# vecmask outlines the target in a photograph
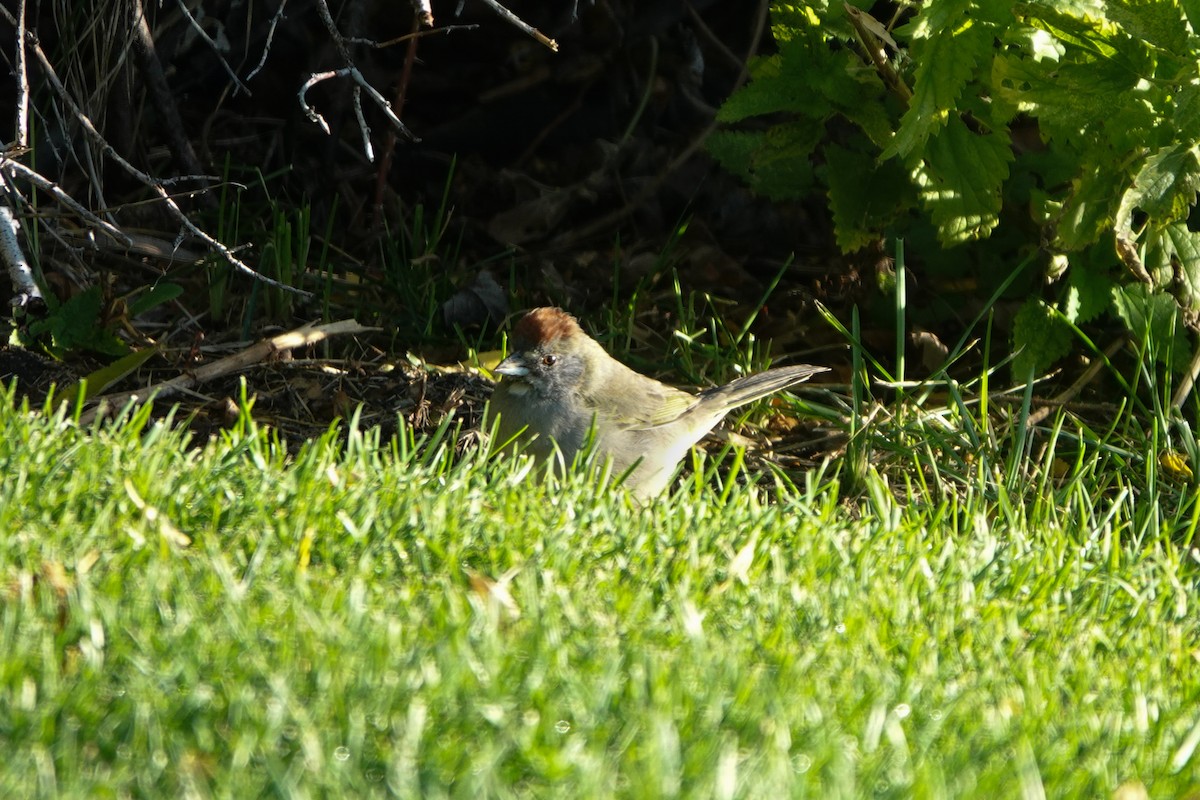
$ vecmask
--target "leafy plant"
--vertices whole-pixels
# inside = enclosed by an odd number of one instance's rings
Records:
[[[48,353],[58,358],[71,351],[86,350],[105,355],[120,356],[129,353],[129,347],[112,332],[106,323],[100,287],[92,287],[60,303],[49,295],[48,300],[50,311],[45,318],[33,321],[19,337],[19,343],[26,347],[39,345]]]
[[[128,328],[131,320],[179,297],[184,291],[179,284],[163,281],[153,285],[140,288],[125,296],[106,301],[99,286],[94,286],[62,302],[50,294],[47,299],[48,313],[42,318],[34,319],[22,328],[14,328],[9,337],[11,341],[24,347],[39,347],[54,358],[61,358],[71,352],[86,351],[106,356],[122,357],[119,361],[88,376],[89,396],[128,373],[125,365],[138,365],[155,352],[153,348],[134,353],[123,339],[115,334],[123,326]]]
[[[1023,351],[1013,364],[1018,378],[1041,369],[1070,349],[1074,327],[1107,312],[1140,336],[1147,324],[1160,329],[1195,319],[1200,309],[1200,234],[1190,228],[1200,176],[1200,3],[1115,0],[1016,3],[997,0],[932,0],[913,12],[901,5],[891,28],[865,13],[870,1],[772,3],[772,28],[779,51],[752,64],[752,80],[724,104],[719,119],[733,124],[765,117],[766,126],[718,131],[708,143],[714,156],[768,198],[802,198],[814,190],[826,192],[839,247],[849,253],[885,236],[933,237],[945,248],[989,239],[980,262],[1015,263],[1036,241],[1046,275],[1058,292],[1049,303],[1032,296],[1014,321],[1014,344]]]

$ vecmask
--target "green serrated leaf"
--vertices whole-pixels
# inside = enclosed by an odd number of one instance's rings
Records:
[[[1200,34],[1200,0],[1181,0],[1180,4],[1193,34]]]
[[[719,130],[712,133],[705,142],[706,149],[723,168],[744,178],[748,175],[756,150],[761,146],[765,138],[763,132],[750,132]]]
[[[1114,283],[1102,271],[1089,268],[1087,264],[1076,263],[1074,259],[1067,273],[1067,287],[1062,303],[1062,311],[1067,320],[1077,325],[1083,324],[1097,317],[1109,308],[1112,302],[1111,291]]]
[[[1152,254],[1147,258],[1147,262],[1165,262],[1175,280],[1176,295],[1184,308],[1193,313],[1200,312],[1200,233],[1188,229],[1186,223],[1180,222],[1166,227],[1152,235],[1147,243],[1147,249]]]
[[[1105,2],[1092,2],[1086,0],[1082,2],[1058,2],[1053,4],[1033,2],[1018,2],[1013,5],[1013,14],[1047,31],[1067,44],[1078,47],[1095,48],[1103,54],[1111,55],[1116,50],[1106,41],[1120,34],[1120,28],[1105,17],[1104,10]]]
[[[921,11],[911,21],[897,29],[897,34],[914,41],[933,38],[950,28],[962,25],[965,20],[970,18],[970,14],[975,3],[971,0],[942,0],[938,2],[925,4]]]
[[[930,140],[926,148],[924,161],[913,171],[912,177],[918,188],[922,203],[929,212],[938,231],[939,241],[948,246],[983,237],[997,225],[1002,204],[1001,187],[1009,172],[1008,166],[1013,157],[1007,132],[973,133],[958,117],[953,117],[942,131]]]
[[[742,177],[755,192],[770,199],[783,200],[801,198],[811,189],[813,179],[811,156],[823,132],[823,126],[817,123],[802,121],[796,123],[777,125],[764,132],[743,132],[719,131],[710,136],[707,143],[708,149],[721,165]]]
[[[811,158],[823,132],[823,126],[804,121],[794,123],[777,125],[768,130],[764,137],[764,146],[753,155],[749,176],[750,187],[758,193],[773,200],[784,200],[804,197],[812,189],[813,175]]]
[[[1132,189],[1137,205],[1157,222],[1161,224],[1185,218],[1196,201],[1196,195],[1200,185],[1200,149],[1195,142],[1180,142],[1162,149],[1149,157],[1135,178]]]
[[[776,42],[788,41],[798,36],[809,35],[816,31],[828,38],[848,40],[854,37],[853,29],[846,14],[843,0],[807,0],[801,3],[791,3],[771,2],[771,13],[772,33]],[[849,5],[865,11],[873,5],[873,0],[850,0]]]
[[[75,349],[82,343],[86,343],[92,332],[96,330],[101,306],[100,287],[94,286],[66,300],[50,317],[30,328],[37,334],[48,332],[51,338],[51,346],[60,353]]]
[[[100,287],[95,287],[87,293],[95,292],[94,303],[90,297],[81,313],[69,317],[64,327],[58,331],[55,344],[65,350],[85,350],[107,355],[120,356],[129,352],[129,346],[104,327],[100,318]]]
[[[1110,62],[1096,61],[1036,61],[1029,57],[1001,53],[993,60],[991,83],[1001,105],[1001,118],[1010,118],[1020,112],[1037,118],[1042,129],[1053,139],[1093,141],[1111,133],[1103,123],[1113,110],[1126,108],[1137,95],[1135,91],[1139,77]],[[1147,112],[1146,123],[1135,127],[1140,130],[1153,125],[1154,115]],[[1131,121],[1125,121],[1125,127],[1130,127]]]
[[[56,337],[72,343],[84,340],[97,325],[102,303],[101,291],[98,286],[94,286],[68,299],[57,311],[53,332]]]
[[[46,318],[30,326],[30,338],[40,338],[48,333],[50,340],[48,347],[51,352],[58,355],[77,350],[85,350],[108,355],[123,355],[130,350],[125,343],[101,326],[100,314],[102,303],[100,287],[94,286],[72,297],[56,309]]]
[[[1114,286],[1112,290],[1114,311],[1138,343],[1145,343],[1156,360],[1180,369],[1187,364],[1187,343],[1183,333],[1182,319],[1175,299],[1165,292],[1154,291],[1141,282],[1124,286]]]
[[[1014,46],[1031,57],[1034,62],[1047,61],[1055,64],[1063,57],[1066,51],[1062,43],[1046,31],[1032,26],[1021,24],[1014,24],[1007,29],[1004,36],[1004,44]]]
[[[874,69],[866,69],[857,58],[845,58],[830,64],[824,72],[811,78],[811,86],[823,96],[829,108],[859,126],[876,145],[882,148],[891,142],[895,121],[889,114],[885,102],[886,89]]]
[[[768,57],[754,59],[751,63],[751,80],[728,98],[718,111],[717,120],[723,122],[735,122],[753,116],[785,110],[793,110],[798,107],[798,101],[786,88],[786,83],[782,78],[782,59],[779,54]]]
[[[1041,299],[1029,299],[1019,310],[1013,322],[1013,347],[1016,354],[1012,363],[1013,380],[1023,381],[1039,375],[1052,364],[1069,352],[1073,334],[1069,326],[1048,306]]]
[[[1143,283],[1136,283],[1124,286],[1113,286],[1112,291],[1113,307],[1118,317],[1137,339],[1149,334],[1160,338],[1168,334],[1173,330],[1177,317],[1174,301],[1166,293],[1154,292]]]
[[[807,3],[801,4],[781,3],[773,2],[770,9],[771,27],[773,38],[778,43],[790,41],[800,35],[805,35],[812,29],[820,26],[822,20],[813,7]]]
[[[1200,141],[1200,84],[1192,83],[1179,88],[1171,98],[1170,129],[1176,138],[1182,141]]]
[[[953,25],[937,31],[932,25],[918,25],[916,29],[928,32],[928,38],[915,38],[910,51],[917,65],[912,99],[891,144],[883,153],[884,159],[896,155],[905,158],[922,147],[928,138],[947,123],[963,90],[973,77],[978,64],[991,56],[993,40],[996,34],[993,28],[969,17],[957,20]],[[942,7],[948,3],[927,5],[928,13],[940,15]]]
[[[1073,48],[1095,59],[1112,62],[1133,73],[1148,76],[1153,67],[1153,58],[1149,56],[1146,45],[1126,34],[1123,28],[1105,15],[1108,4],[1073,4],[1060,2],[1053,5],[1041,3],[1015,3],[1013,13],[1027,23],[1046,31],[1064,43],[1069,49]]]
[[[1186,217],[1196,201],[1196,194],[1200,186],[1200,152],[1194,142],[1177,142],[1150,155],[1145,161],[1128,189],[1122,195],[1114,223],[1118,234],[1129,238],[1131,234],[1133,213],[1139,209],[1149,216],[1151,226],[1159,227]]]
[[[1099,128],[1090,135],[1088,144],[1108,142],[1116,152],[1123,154],[1122,162],[1110,166],[1118,170],[1133,162],[1135,155],[1151,150],[1176,140],[1173,129],[1163,123],[1162,111],[1168,109],[1168,104],[1156,87],[1144,86],[1133,91],[1118,105],[1111,107],[1108,113],[1097,117],[1094,128]]]
[[[834,111],[827,97],[836,97],[847,88],[849,80],[846,69],[850,54],[831,51],[825,43],[804,37],[782,43],[778,54],[753,60],[751,70],[751,80],[724,103],[717,115],[720,122],[736,122],[750,117],[783,112],[797,114],[816,119],[824,119]],[[825,88],[832,81],[833,87]]]
[[[826,165],[825,181],[828,187],[829,204],[833,218],[837,243],[841,251],[849,253],[883,237],[885,225],[913,204],[911,185],[896,159],[879,163],[862,153],[830,144],[823,149]]]
[[[1169,58],[1188,50],[1188,32],[1184,22],[1183,10],[1176,3],[1159,0],[1108,0],[1106,7],[1107,16],[1119,25],[1129,36],[1147,43],[1158,49]]]
[[[1056,244],[1064,250],[1073,251],[1081,249],[1095,242],[1102,232],[1111,228],[1118,202],[1111,170],[1084,162],[1081,166],[1079,177],[1072,182],[1072,189],[1065,201],[1056,232]]]

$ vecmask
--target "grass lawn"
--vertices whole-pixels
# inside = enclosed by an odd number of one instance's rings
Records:
[[[1170,484],[1155,463],[1062,424],[1037,431],[1042,447],[1023,451],[1017,437],[967,455],[866,471],[852,497],[840,462],[789,483],[780,476],[753,487],[690,482],[647,508],[584,476],[563,487],[529,481],[528,469],[451,456],[441,444],[380,443],[364,432],[309,443],[292,456],[250,425],[199,448],[142,415],[84,432],[68,420],[12,410],[13,399],[0,400],[0,797],[609,797],[1113,797],[1179,798],[1200,790],[1200,564],[1191,542],[1200,508],[1190,483]]]

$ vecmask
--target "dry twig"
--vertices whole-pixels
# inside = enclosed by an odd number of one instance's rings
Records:
[[[111,223],[97,216],[64,191],[59,186],[31,168],[0,153],[0,171],[10,177],[18,177],[31,183],[49,194],[62,205],[69,209],[116,241],[127,247],[131,245],[131,238]]]
[[[308,325],[258,342],[237,353],[189,371],[169,380],[139,390],[97,397],[95,407],[81,416],[81,424],[88,424],[109,409],[121,408],[130,403],[146,402],[166,398],[193,387],[242,370],[275,357],[279,354],[299,347],[313,345],[334,336],[363,333],[379,329],[361,325],[355,320],[350,319],[321,325]]]
[[[181,12],[197,36],[207,44],[235,86],[234,95],[239,91],[243,91],[248,95],[252,94],[223,56],[217,43],[212,39],[195,18],[183,0],[176,0]],[[138,10],[144,21],[144,14],[139,0]]]
[[[157,194],[163,203],[182,228],[217,252],[235,269],[265,284],[306,297],[312,294],[263,275],[236,257],[230,248],[200,228],[185,214],[165,188],[169,181],[154,178],[136,167],[120,155],[100,132],[61,81],[53,65],[33,35],[29,32],[26,36],[26,43],[35,55],[52,89],[91,140],[98,146],[105,155],[130,175]],[[11,18],[1,5],[0,12]]]
[[[504,19],[554,52],[558,52],[559,47],[556,41],[544,35],[540,31],[526,23],[508,9],[494,0],[481,0]]]
[[[351,98],[363,141],[365,155],[369,161],[374,162],[374,153],[370,138],[370,129],[366,123],[361,103],[361,90],[365,89],[368,95],[376,104],[393,127],[411,141],[420,141],[401,121],[388,102],[365,78],[355,65],[348,46],[348,41],[337,28],[325,0],[316,0],[318,12],[345,65],[339,69],[313,74],[302,86],[298,93],[298,101],[307,118],[320,126],[326,134],[330,134],[330,129],[324,117],[307,104],[305,97],[308,90],[316,84],[334,77],[350,77],[356,85]]]

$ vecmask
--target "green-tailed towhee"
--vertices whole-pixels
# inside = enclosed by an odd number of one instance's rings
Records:
[[[557,308],[538,308],[527,313],[516,325],[511,338],[512,353],[494,370],[503,376],[490,401],[485,427],[495,424],[499,442],[518,441],[538,459],[552,458],[569,465],[594,433],[594,449],[599,456],[610,458],[615,475],[630,470],[624,484],[642,498],[657,494],[667,485],[676,466],[689,449],[735,408],[806,380],[828,368],[806,365],[775,368],[691,395],[640,374],[617,361],[581,329],[574,317]]]

